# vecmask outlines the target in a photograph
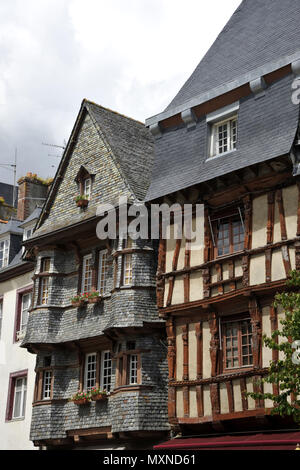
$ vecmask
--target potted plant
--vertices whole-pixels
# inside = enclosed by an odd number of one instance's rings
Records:
[[[70,299],[73,307],[82,307],[84,304],[86,299],[82,294],[78,294]]]
[[[97,401],[106,400],[108,395],[107,391],[105,390],[101,390],[100,388],[94,387],[90,390],[90,399],[93,401]]]
[[[69,400],[70,401],[77,405],[84,405],[89,403],[91,399],[90,396],[89,392],[81,391],[83,392],[79,391],[77,393],[72,396]]]
[[[87,196],[85,195],[77,195],[75,199],[76,205],[79,207],[87,207],[89,200]]]
[[[98,291],[94,290],[92,290],[92,291],[88,293],[88,303],[96,303],[100,301],[101,299],[100,293]]]

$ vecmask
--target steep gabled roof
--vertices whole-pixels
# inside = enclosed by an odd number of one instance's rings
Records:
[[[300,2],[296,0],[244,0],[232,16],[213,44],[192,74],[169,105],[167,111],[177,107],[194,98],[231,82],[238,82],[240,77],[246,76],[252,72],[268,64],[274,63],[273,70],[291,62],[288,57],[297,55],[300,59],[300,45],[299,41],[300,33]],[[264,73],[257,73],[258,77]]]
[[[38,222],[36,226],[37,231],[32,237],[39,236],[41,227],[45,218],[50,212],[52,205],[68,167],[81,127],[87,113],[95,127],[95,131],[99,136],[99,147],[105,146],[110,155],[119,177],[123,184],[127,189],[129,200],[143,199],[149,186],[152,167],[154,159],[153,140],[152,135],[142,122],[140,122],[84,99],[62,158],[49,193]],[[94,161],[94,170],[90,170],[95,173],[98,169]],[[53,230],[53,227],[47,227],[46,232]],[[86,215],[81,217],[88,218],[89,212]]]
[[[119,163],[123,173],[128,182],[131,189],[138,199],[144,199],[150,180],[150,175],[154,159],[153,138],[151,134],[144,124],[140,122],[111,110],[91,102],[87,102],[88,109],[94,118],[99,130],[104,136],[111,148],[114,156]]]

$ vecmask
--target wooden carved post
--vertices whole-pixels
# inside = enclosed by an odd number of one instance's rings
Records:
[[[271,333],[278,329],[278,319],[277,310],[274,306],[270,306],[270,317],[271,329]],[[279,352],[280,351],[272,349],[272,361],[277,362],[279,357]],[[273,384],[273,394],[278,395],[279,393],[279,388],[277,384]],[[276,342],[278,343],[278,338],[277,336]]]
[[[166,252],[166,240],[161,237],[160,239],[159,246],[158,258],[157,277],[157,287],[156,291],[157,295],[157,300],[158,308],[163,308],[164,304],[164,300],[165,280],[163,276],[162,276],[165,270]]]
[[[211,238],[209,222],[209,213],[208,208],[205,208],[204,215],[204,263],[206,263],[210,260],[211,244]],[[210,268],[206,268],[202,270],[203,284],[203,292],[204,298],[208,298],[210,295],[210,286],[209,288],[210,280]]]
[[[168,344],[168,351],[167,355],[168,363],[169,375],[169,379],[170,381],[175,380],[175,376],[176,354],[176,346],[175,329],[174,324],[172,319],[168,319],[166,323],[167,336]]]
[[[272,250],[271,248],[267,248],[265,252],[265,264],[266,278],[266,282],[271,282],[271,278],[272,262]]]
[[[184,269],[186,270],[190,268],[191,248],[191,224],[185,221],[186,239],[185,252],[184,265]],[[185,303],[189,302],[190,298],[190,274],[185,272],[184,277],[184,301]]]
[[[273,242],[274,228],[274,224],[275,204],[274,206],[275,199],[275,195],[274,191],[272,191],[268,193],[268,211],[267,232],[267,244],[272,244]]]
[[[280,189],[279,188],[276,192],[276,201],[278,205],[280,222],[281,232],[281,239],[283,240],[287,240],[287,234],[285,216],[284,207],[283,203],[282,190]]]
[[[195,328],[197,344],[197,380],[198,380],[202,378],[203,370],[203,343],[202,326],[202,322],[200,322],[196,324]]]
[[[168,393],[168,414],[169,418],[175,418],[176,416],[176,388],[173,386],[169,386]]]
[[[208,268],[204,268],[206,269],[202,269],[203,287],[203,292],[204,298],[208,298],[210,295],[210,269]]]
[[[219,389],[219,385],[218,383],[214,383],[210,385],[210,394],[212,409],[212,414],[215,415],[220,414],[220,400]]]
[[[247,250],[251,249],[252,239],[252,203],[250,195],[248,195],[243,198],[245,218],[244,221],[245,236],[244,239],[244,249]],[[243,287],[249,286],[249,255],[245,255],[242,259],[243,279],[242,284],[243,282]]]
[[[183,401],[184,413],[184,417],[189,417],[189,388],[190,387],[187,386],[183,387]]]
[[[296,266],[296,270],[300,270],[300,240],[298,241],[296,241],[294,245],[295,247],[295,256]]]
[[[218,321],[217,316],[215,312],[211,312],[209,322],[210,331],[211,335],[210,346],[211,368],[211,376],[213,377],[217,375],[218,373],[219,339],[219,332]]]
[[[253,358],[253,362],[254,368],[261,368],[261,359],[262,353],[261,355],[262,345],[262,316],[261,311],[258,304],[257,298],[255,296],[251,296],[249,302],[249,309],[251,321],[252,329],[252,338]]]
[[[183,350],[183,380],[188,380],[189,378],[189,352],[188,347],[189,349],[188,340],[188,325],[183,325],[182,330]]]
[[[232,280],[230,283],[230,291],[236,290],[235,289],[236,287],[234,279],[235,273],[235,267],[234,262],[233,260],[229,260],[228,265],[229,275],[229,279],[233,279]]]
[[[251,249],[252,239],[252,204],[251,197],[252,196],[248,195],[243,198],[244,208],[245,218],[244,222],[245,232],[244,245],[244,249],[247,250]]]
[[[242,257],[242,261],[243,279],[242,281],[243,287],[248,287],[249,285],[249,271],[250,259],[249,255],[246,255]]]
[[[204,263],[208,262],[210,259],[211,235],[210,233],[209,218],[209,213],[208,208],[205,208],[204,213]]]

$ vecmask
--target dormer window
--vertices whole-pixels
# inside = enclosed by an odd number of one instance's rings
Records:
[[[91,198],[92,192],[92,186],[94,175],[87,167],[81,166],[76,176],[75,180],[78,186],[79,194],[77,195],[77,199],[81,198],[81,199],[85,198],[88,202]]]
[[[5,267],[8,265],[9,259],[9,239],[4,240],[0,241],[0,269]]]
[[[211,144],[211,156],[215,156],[223,154],[232,151],[236,149],[237,139],[237,116],[234,116],[229,119],[217,122],[212,125]]]
[[[32,236],[33,230],[32,226],[31,228],[24,229],[23,237],[23,241],[27,240],[28,239]]]
[[[237,146],[238,126],[238,117],[239,103],[238,101],[215,111],[207,115],[206,117],[208,136],[208,156],[209,158],[221,156],[222,155],[235,150]]]

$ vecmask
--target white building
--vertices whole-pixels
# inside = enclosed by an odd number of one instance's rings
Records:
[[[39,181],[28,181],[28,174],[22,181],[19,188],[18,213],[19,220],[0,221],[0,385],[1,389],[0,408],[0,450],[26,450],[35,449],[29,438],[32,409],[33,394],[35,377],[35,355],[20,347],[21,341],[24,336],[31,305],[33,265],[30,261],[23,261],[22,256],[23,252],[22,241],[30,237],[41,211],[37,206],[33,211],[33,201],[37,199],[36,203],[41,204],[46,194],[47,186]],[[41,187],[40,197],[36,198],[37,186]],[[34,187],[35,193],[28,191],[28,185]],[[23,191],[22,186],[25,182],[27,186]]]

